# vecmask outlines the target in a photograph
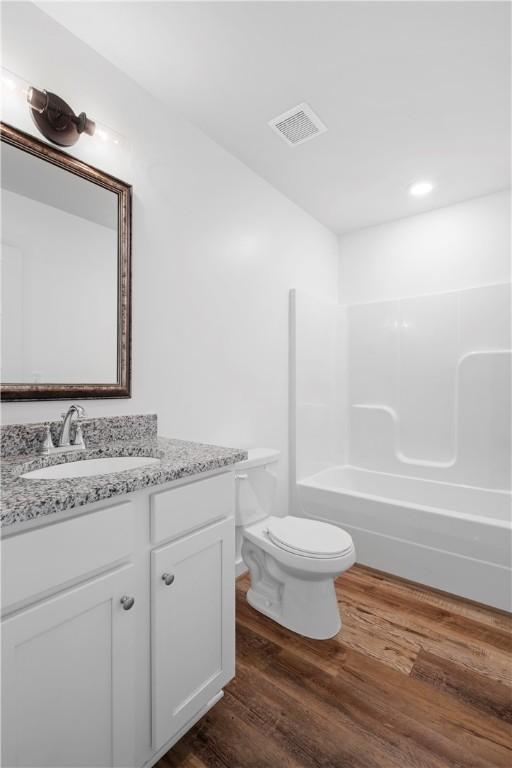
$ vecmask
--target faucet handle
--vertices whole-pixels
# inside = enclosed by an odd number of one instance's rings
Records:
[[[83,437],[82,428],[79,422],[76,425],[75,437],[72,443],[73,446],[79,446],[85,448],[85,445]]]
[[[46,425],[46,432],[44,442],[43,441],[42,454],[46,454],[50,453],[50,450],[54,448],[50,427],[50,425]]]

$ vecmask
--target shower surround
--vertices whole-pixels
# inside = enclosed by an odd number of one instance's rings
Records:
[[[510,283],[503,283],[402,299],[346,305],[325,304],[302,294],[291,293],[292,354],[291,407],[292,488],[298,513],[338,523],[352,534],[361,562],[505,609],[511,609],[510,580],[511,398]]]

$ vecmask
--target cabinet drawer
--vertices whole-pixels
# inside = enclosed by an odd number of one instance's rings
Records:
[[[56,589],[68,583],[127,558],[134,549],[134,511],[132,502],[125,502],[114,506],[6,538],[2,542],[2,605],[4,610],[10,606]]]
[[[233,514],[234,498],[233,474],[229,472],[221,475],[194,482],[183,486],[153,494],[151,498],[151,538],[153,543],[180,536],[192,530]]]

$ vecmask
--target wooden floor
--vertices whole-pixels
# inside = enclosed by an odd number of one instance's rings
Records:
[[[443,768],[491,768],[512,766],[511,617],[357,565],[338,580],[337,589],[344,625],[337,637],[328,641],[311,641],[293,634],[253,610],[245,601],[246,576],[237,582],[237,676],[226,688],[224,697],[158,764],[157,768]]]

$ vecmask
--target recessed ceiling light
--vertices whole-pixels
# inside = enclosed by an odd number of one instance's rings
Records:
[[[434,184],[429,181],[421,181],[415,183],[411,185],[409,189],[409,193],[413,196],[420,197],[428,194],[434,189]]]

